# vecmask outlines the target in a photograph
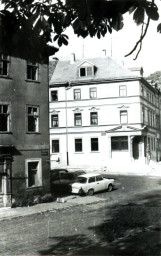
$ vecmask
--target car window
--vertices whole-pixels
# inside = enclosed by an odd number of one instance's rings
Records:
[[[103,180],[102,176],[100,175],[98,176],[96,176],[96,181],[100,181]]]
[[[95,181],[95,177],[90,177],[88,181],[88,183],[96,182]]]
[[[77,177],[76,182],[81,183],[86,183],[87,182],[87,178],[83,177]]]

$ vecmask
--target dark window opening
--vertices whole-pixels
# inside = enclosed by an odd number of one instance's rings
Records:
[[[28,185],[29,187],[37,185],[37,176],[38,166],[38,162],[29,162],[28,165]]]
[[[9,116],[8,109],[8,105],[0,105],[0,130],[1,132],[5,132],[9,131]]]
[[[36,63],[27,62],[27,79],[32,80],[37,80],[38,71],[38,67]]]
[[[4,54],[2,54],[0,58],[0,75],[6,75],[7,77],[8,73],[9,61],[9,56],[8,56]]]
[[[80,74],[81,78],[82,76],[86,76],[86,69],[84,68],[80,68]]]
[[[82,152],[82,139],[75,139],[75,152]]]
[[[52,140],[52,153],[59,153],[59,140]]]
[[[51,91],[51,101],[58,101],[58,91],[54,90],[55,91]]]
[[[128,138],[127,136],[123,136],[121,137],[111,137],[111,149],[114,150],[128,150]]]
[[[98,151],[98,138],[91,138],[91,151]]]
[[[39,111],[38,107],[28,107],[27,112],[27,119],[28,123],[27,124],[27,131],[30,132],[38,132],[39,130]]]

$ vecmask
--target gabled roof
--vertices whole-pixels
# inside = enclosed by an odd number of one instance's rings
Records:
[[[75,60],[74,64],[70,64],[70,61],[59,61],[51,78],[50,83],[50,84],[59,83],[73,82],[90,81],[95,81],[112,79],[116,79],[133,78],[139,77],[138,75],[119,64],[109,57],[105,57],[107,58],[95,58]],[[91,77],[78,77],[78,73],[77,71],[80,65],[86,61],[96,67],[96,69],[95,74]]]

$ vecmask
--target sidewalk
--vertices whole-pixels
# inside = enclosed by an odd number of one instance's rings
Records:
[[[107,200],[99,197],[93,196],[80,197],[78,196],[67,196],[60,200],[65,202],[55,202],[39,204],[29,207],[21,207],[13,208],[7,207],[9,208],[0,208],[0,220],[7,219],[15,218],[16,217],[28,216],[29,215],[41,213],[49,211],[54,211],[63,209],[68,208],[75,205],[92,204]]]

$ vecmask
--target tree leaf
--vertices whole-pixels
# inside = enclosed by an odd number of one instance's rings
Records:
[[[134,13],[133,18],[137,25],[139,25],[143,23],[144,21],[145,12],[143,7],[138,7]]]
[[[121,14],[118,15],[118,16],[112,19],[112,23],[111,24],[112,28],[116,30],[117,31],[121,30],[122,29],[124,24],[123,23],[123,18]]]
[[[159,18],[158,8],[154,5],[153,5],[149,7],[146,7],[146,12],[149,18],[153,20],[158,20]]]
[[[159,24],[158,24],[157,28],[157,32],[161,33],[161,23]]]

